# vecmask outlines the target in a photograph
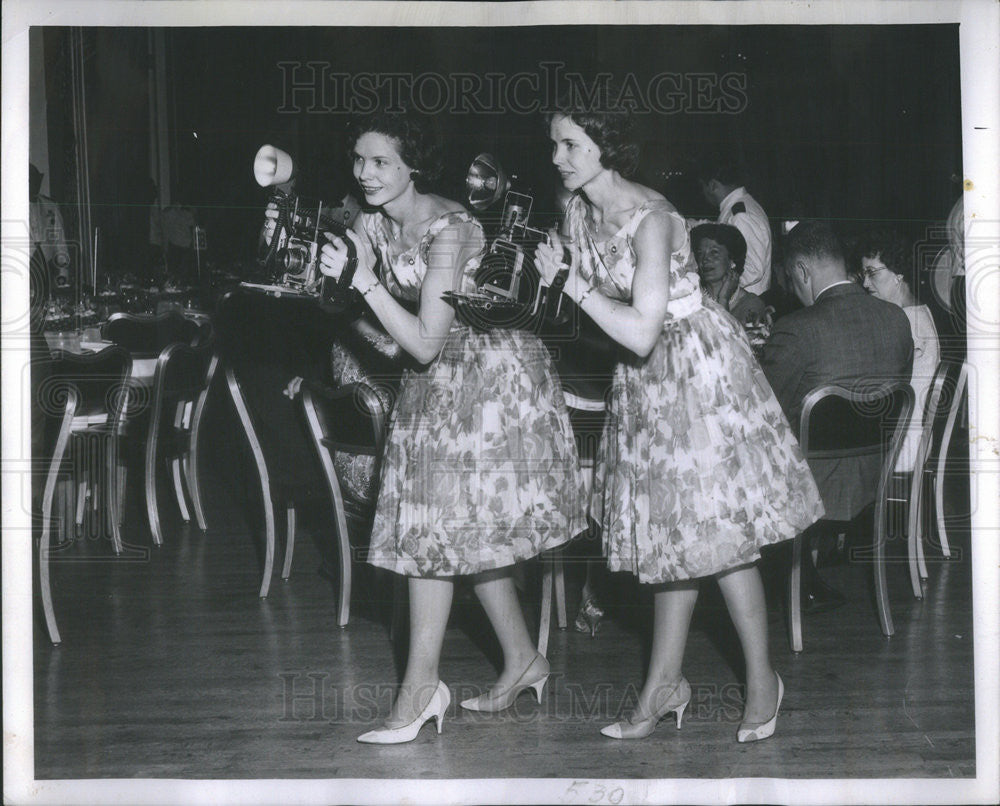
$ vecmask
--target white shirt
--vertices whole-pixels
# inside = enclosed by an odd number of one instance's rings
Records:
[[[770,287],[772,249],[770,225],[763,209],[742,186],[730,192],[721,202],[718,223],[734,225],[741,233],[747,244],[747,253],[744,270],[740,278],[740,286],[749,292],[760,295]]]

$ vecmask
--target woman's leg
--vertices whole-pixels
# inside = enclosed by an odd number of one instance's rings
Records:
[[[439,663],[444,636],[453,596],[453,583],[451,579],[410,577],[408,582],[410,606],[410,628],[407,664],[402,683],[385,726],[391,728],[400,727],[414,721],[428,703],[436,688],[439,678]]]
[[[654,593],[654,613],[653,636],[649,669],[643,687],[638,696],[637,709],[640,713],[649,716],[658,710],[671,690],[682,678],[682,663],[691,619],[698,594],[698,581],[686,581],[672,584]]]
[[[757,565],[747,565],[719,574],[717,578],[742,646],[746,665],[747,695],[743,721],[749,725],[766,722],[773,716],[778,694],[777,680],[769,658],[766,602],[762,580]]]
[[[536,649],[530,637],[517,596],[512,576],[513,566],[480,573],[473,578],[475,591],[496,633],[503,652],[504,668],[493,688],[499,691],[508,688],[515,683],[536,655]]]

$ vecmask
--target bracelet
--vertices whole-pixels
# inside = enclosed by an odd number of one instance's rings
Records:
[[[578,307],[582,306],[585,299],[595,290],[593,286],[589,286],[583,293],[579,298],[574,300],[574,301]]]
[[[377,280],[369,285],[366,289],[360,292],[361,297],[366,297],[372,292],[379,286],[381,285]]]

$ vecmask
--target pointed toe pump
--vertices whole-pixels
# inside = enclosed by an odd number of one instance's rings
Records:
[[[738,729],[737,740],[740,743],[747,743],[764,740],[772,736],[775,730],[778,713],[784,693],[783,681],[776,671],[775,673],[778,685],[778,690],[777,699],[773,715],[768,721],[753,727],[749,727],[747,722],[742,723]]]
[[[509,688],[498,691],[490,691],[478,697],[465,700],[460,703],[461,707],[467,710],[482,712],[498,712],[509,708],[523,691],[530,689],[534,691],[536,699],[540,704],[542,692],[550,672],[549,662],[540,654],[536,654],[517,680]]]
[[[651,734],[657,724],[663,717],[673,711],[676,715],[676,725],[679,730],[682,725],[683,714],[691,698],[691,687],[683,676],[669,693],[666,700],[653,715],[647,716],[638,709],[626,720],[614,723],[601,729],[602,735],[616,739],[642,739]]]
[[[439,680],[437,686],[428,703],[415,720],[408,724],[398,728],[383,728],[369,731],[358,737],[357,741],[361,743],[374,744],[400,744],[414,740],[424,724],[432,719],[436,721],[437,733],[441,734],[444,715],[450,705],[451,699],[449,690],[445,684]]]

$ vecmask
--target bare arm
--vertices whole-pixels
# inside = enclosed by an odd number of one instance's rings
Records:
[[[669,256],[682,245],[685,236],[683,224],[676,221],[664,211],[654,210],[647,214],[638,227],[632,242],[637,258],[637,264],[632,286],[632,302],[626,303],[610,299],[595,289],[587,293],[585,282],[576,275],[576,266],[571,270],[566,286],[568,293],[577,301],[581,300],[580,306],[611,338],[638,355],[647,356],[661,334],[669,300]],[[539,252],[543,263],[555,260],[562,247],[555,241],[553,247],[539,246]]]
[[[455,311],[443,298],[443,292],[456,288],[460,280],[462,268],[480,249],[480,241],[472,225],[460,223],[447,226],[437,233],[428,251],[428,267],[421,285],[418,313],[412,314],[402,306],[374,276],[369,267],[362,270],[368,259],[360,259],[353,285],[363,292],[365,300],[391,337],[408,353],[420,363],[429,363],[438,355],[451,328]]]

